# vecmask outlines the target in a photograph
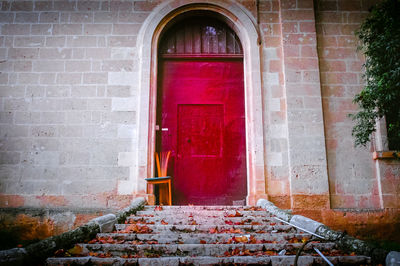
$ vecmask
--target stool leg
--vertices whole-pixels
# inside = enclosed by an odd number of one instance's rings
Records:
[[[172,204],[172,197],[171,193],[172,195],[171,186],[171,180],[168,180],[168,185],[169,199],[169,203],[170,207]]]

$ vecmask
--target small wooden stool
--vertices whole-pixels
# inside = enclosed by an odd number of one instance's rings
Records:
[[[167,184],[168,188],[168,205],[172,205],[171,185],[171,176],[168,176],[164,177],[160,177],[148,178],[144,179],[148,182],[148,184],[156,185],[157,184]],[[162,189],[159,189],[159,194],[160,202],[163,197],[164,199],[163,191]]]

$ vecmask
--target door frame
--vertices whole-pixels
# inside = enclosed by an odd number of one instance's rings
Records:
[[[139,61],[139,66],[136,78],[137,82],[137,90],[138,106],[136,114],[137,118],[137,133],[134,137],[132,149],[135,153],[130,170],[129,180],[123,180],[118,183],[118,194],[133,194],[137,196],[147,196],[145,178],[154,176],[154,157],[156,137],[155,131],[156,123],[158,45],[161,34],[167,25],[179,15],[188,12],[198,10],[205,10],[214,12],[222,20],[235,31],[241,42],[243,50],[245,109],[245,115],[247,182],[247,191],[246,204],[255,205],[259,198],[267,198],[266,179],[265,173],[264,154],[263,99],[260,61],[261,51],[261,41],[256,21],[250,12],[238,3],[222,0],[193,1],[167,0],[161,4],[152,11],[143,24],[137,38],[137,54]]]

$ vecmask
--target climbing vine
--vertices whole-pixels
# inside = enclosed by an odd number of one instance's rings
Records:
[[[366,84],[362,91],[354,97],[353,102],[358,104],[360,109],[357,113],[350,115],[356,123],[351,134],[355,137],[355,144],[365,146],[371,139],[371,135],[376,129],[376,120],[385,116],[387,124],[389,147],[391,149],[400,150],[400,14],[400,0],[386,0],[376,5],[371,11],[370,14],[362,24],[357,34],[360,41],[360,50],[364,53],[366,60],[364,65],[365,69],[365,77]]]

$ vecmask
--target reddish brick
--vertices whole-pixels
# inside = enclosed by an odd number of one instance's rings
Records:
[[[361,9],[361,1],[357,0],[338,0],[338,9],[344,11],[360,11]]]
[[[275,12],[263,12],[259,14],[260,22],[269,23],[279,23],[279,13]]]
[[[317,40],[318,44],[319,49],[321,46],[321,53],[323,50],[323,48],[332,47],[337,47],[337,38],[336,36],[332,36],[318,35],[318,36]]]
[[[11,11],[32,11],[33,9],[33,1],[13,1],[11,5]]]
[[[359,29],[360,25],[358,24],[344,24],[346,25],[341,25],[340,30],[341,28],[341,34],[346,35],[350,35],[354,36],[355,32]]]
[[[35,1],[34,10],[37,11],[49,11],[53,9],[53,1]]]
[[[307,0],[301,0],[297,1],[297,8],[310,8],[310,9],[314,7],[313,1]]]
[[[264,37],[264,43],[265,47],[277,47],[281,46],[281,38],[279,37]]]
[[[335,73],[327,72],[322,75],[321,76],[321,81],[322,79],[324,83],[333,84],[357,84],[358,82],[358,75],[354,73]]]
[[[323,54],[322,56],[326,59],[347,59],[356,58],[355,49],[356,48],[328,48],[330,47],[323,49]]]
[[[365,20],[369,13],[366,12],[362,13],[358,13],[352,12],[345,15],[347,15],[346,19],[347,18],[346,22],[351,24],[352,23],[360,23]]]
[[[259,4],[259,10],[262,11],[271,11],[272,4],[270,3],[272,2],[266,1],[260,1]]]
[[[355,36],[338,36],[337,39],[338,43],[338,47],[356,47],[357,45],[357,40]]]
[[[24,197],[19,195],[6,195],[2,194],[4,195],[0,195],[0,207],[4,208],[9,207],[20,207],[24,205],[25,201]]]
[[[345,72],[346,70],[346,65],[345,61],[335,60],[320,60],[320,70],[323,72]]]
[[[294,194],[292,197],[293,206],[291,207],[294,209],[305,209],[303,210],[310,209],[315,209],[319,210],[324,209],[330,209],[330,202],[329,195],[303,195],[297,194],[299,195]]]
[[[313,22],[300,22],[300,32],[308,33],[312,33],[316,32],[315,23]]]
[[[109,6],[109,10],[114,11],[132,11],[133,9],[133,3],[130,1],[110,1]]]
[[[319,22],[317,23],[342,23],[343,19],[343,14],[338,12],[320,12],[322,13],[318,13],[316,20]]]
[[[100,1],[77,1],[78,7],[77,5],[78,10],[83,11],[92,11],[99,10],[100,8]]]
[[[356,72],[360,72],[362,71],[363,61],[357,60],[359,61],[348,61],[347,64],[347,69],[346,69],[347,71]]]
[[[314,21],[315,19],[313,10],[283,10],[282,13],[282,21]]]
[[[286,36],[285,34],[284,43],[286,45],[300,45],[315,44],[316,42],[316,36],[313,34],[287,34]]]
[[[294,0],[287,0],[285,1],[280,1],[281,5],[281,8],[284,9],[296,9],[296,2],[298,1]]]
[[[269,72],[278,72],[282,71],[282,60],[270,60],[269,65]]]
[[[317,10],[326,11],[336,11],[337,9],[337,1],[335,0],[333,1],[317,1]]]
[[[54,1],[54,10],[61,11],[72,11],[76,10],[76,1]]]
[[[333,24],[322,24],[321,26],[321,30],[318,30],[316,31],[325,35],[340,35],[341,33],[341,27],[344,25],[340,24],[335,24],[331,23]]]
[[[285,33],[297,33],[298,31],[298,23],[296,22],[286,22],[288,23],[283,23],[282,26],[282,32]]]
[[[318,69],[318,61],[317,59],[305,58],[286,58],[285,62],[288,69],[305,70]]]
[[[382,1],[378,0],[361,0],[361,2],[362,10],[367,11],[369,11],[371,7],[372,7]]]
[[[285,49],[284,54],[285,52],[285,57],[300,57],[300,47],[302,46],[296,45],[289,46],[291,45],[285,45]]]
[[[317,48],[316,50],[315,46],[301,46],[301,56],[304,57],[317,57]]]
[[[69,203],[68,202],[64,196],[57,196],[47,195],[43,195],[41,196],[36,196],[36,200],[37,198],[39,201],[41,206],[43,207],[58,206],[56,207],[65,206]]]
[[[139,31],[140,27],[140,25],[138,24],[114,24],[113,27],[113,34],[118,35],[137,35]]]
[[[272,5],[272,11],[278,11],[280,10],[280,6],[279,2],[281,2],[277,0],[273,0],[271,1]]]

